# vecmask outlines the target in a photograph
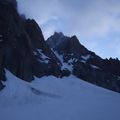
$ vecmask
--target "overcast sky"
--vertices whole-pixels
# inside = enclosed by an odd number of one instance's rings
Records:
[[[109,58],[110,56],[114,57],[118,57],[120,60],[120,0],[17,0],[20,13],[25,13],[26,17],[33,18],[35,19],[42,29],[45,38],[47,38],[51,35],[56,31],[58,32],[62,32],[66,35],[70,35],[71,36],[75,34],[79,39],[81,43],[87,47],[89,49],[95,52],[99,55],[104,58]]]

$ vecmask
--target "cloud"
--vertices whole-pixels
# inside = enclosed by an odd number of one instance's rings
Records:
[[[111,38],[111,33],[115,33],[116,32],[120,34],[120,0],[17,0],[18,2],[19,9],[20,13],[25,13],[26,17],[34,18],[42,28],[45,38],[49,37],[54,31],[61,31],[68,35],[72,35],[75,34],[78,36],[82,43],[85,43],[90,49],[93,48],[93,50],[97,50],[98,51],[97,47],[101,48],[102,50],[102,43],[100,47],[100,40],[103,44],[107,42],[106,38],[111,40],[108,41],[111,41],[108,45],[117,37],[115,36]],[[109,51],[108,47],[107,45],[107,50]],[[107,51],[106,54],[104,53],[105,56],[108,52]],[[120,40],[120,37],[117,38],[118,39]]]
[[[120,21],[120,19],[116,17],[119,16],[120,12],[120,2],[115,0],[114,1],[113,3],[113,0],[99,0],[101,1],[93,0],[82,0],[78,2],[76,2],[76,4],[71,0],[71,2],[68,1],[68,0],[64,0],[68,2],[64,2],[63,0],[63,7],[69,16],[69,18],[68,18],[71,22],[68,23],[72,30],[73,27],[73,31],[79,31],[81,34],[90,36],[91,35],[107,35],[111,30],[112,29],[117,30],[116,22]]]
[[[120,23],[120,1],[118,0],[99,0],[101,1],[93,0],[50,0],[52,1],[47,0],[41,1],[43,0],[18,0],[19,10],[22,12],[20,13],[25,13],[28,17],[33,18],[34,18],[42,25],[47,24],[53,17],[58,18],[60,18],[61,19],[55,22],[61,23],[62,26],[63,24],[62,28],[60,28],[63,32],[66,32],[67,34],[76,33],[76,31],[79,31],[80,34],[89,36],[100,35],[107,35],[111,30],[111,29],[119,31],[118,26],[120,26],[120,25],[117,24]],[[58,28],[56,28],[56,29],[60,29]]]
[[[47,0],[42,1],[40,0],[17,0],[18,2],[18,6],[19,12],[24,14],[28,17],[33,18],[41,22],[41,24],[43,24],[47,22],[51,17],[52,19],[52,15],[53,17],[56,10],[57,10],[56,7],[53,7],[54,5],[56,6],[56,0],[51,0],[51,2],[50,2]]]
[[[46,38],[50,36],[51,32],[52,34],[54,30],[55,32],[58,28],[56,27],[59,27],[54,25],[60,21],[58,21],[59,17],[59,14],[61,11],[58,5],[59,5],[59,1],[57,0],[50,0],[52,1],[46,0],[17,0],[18,2],[18,10],[20,13],[21,14],[26,14],[24,15],[28,18],[34,18],[41,27],[43,28],[44,34]]]

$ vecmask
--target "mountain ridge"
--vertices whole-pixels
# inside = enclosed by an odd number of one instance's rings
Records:
[[[72,67],[71,73],[79,78],[102,87],[113,90],[119,92],[120,92],[120,78],[119,80],[120,72],[120,61],[117,59],[111,59],[113,58],[107,59],[103,59],[94,53],[95,52],[90,51],[80,43],[78,39],[75,35],[71,37],[65,36],[64,34],[64,37],[61,33],[56,33],[47,39],[47,43],[56,53],[57,51],[58,56],[61,56],[63,60],[62,61],[69,66],[73,66]],[[58,43],[57,45],[56,43],[58,39]],[[51,44],[51,43],[55,43],[55,44]],[[60,36],[62,35],[62,37]],[[60,41],[62,42],[59,42]]]

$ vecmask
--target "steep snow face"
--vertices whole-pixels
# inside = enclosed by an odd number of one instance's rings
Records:
[[[28,83],[19,79],[12,74],[8,71],[6,70],[7,81],[4,83],[6,86],[0,93],[0,119],[3,120],[41,120],[81,120],[118,120],[120,117],[119,110],[120,112],[120,94],[110,91],[104,89],[90,84],[78,79],[77,78],[73,76],[67,77],[61,78],[63,79],[53,77],[53,76],[39,78],[35,78],[35,81]]]

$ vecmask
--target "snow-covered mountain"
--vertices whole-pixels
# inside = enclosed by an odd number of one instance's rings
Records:
[[[10,72],[7,70],[5,70],[7,79],[4,83],[6,86],[0,93],[0,119],[3,120],[10,120],[8,119],[15,120],[63,120],[81,120],[79,119],[86,120],[119,120],[120,114],[119,115],[120,107],[120,103],[119,105],[120,98],[120,94],[104,89],[88,83],[80,79],[79,79],[72,75],[68,77],[58,78],[57,78],[53,76],[38,78],[35,77],[35,80],[29,83],[22,80],[16,77]]]
[[[94,53],[95,52],[90,51],[81,44],[76,36],[69,37],[64,35],[63,33],[59,33],[55,32],[51,37],[47,39],[47,44],[49,45],[56,55],[60,60],[62,64],[62,69],[68,69],[73,75],[77,76],[77,77],[89,82],[105,88],[110,89],[114,91],[120,92],[120,62],[118,59],[114,59],[110,58],[109,60],[107,59],[103,59]]]
[[[0,0],[0,19],[1,17],[0,26],[0,89],[4,88],[2,81],[6,81],[5,69],[7,69],[19,78],[26,81],[30,81],[34,80],[34,76],[39,77],[53,75],[59,78],[66,76],[73,75],[84,80],[102,87],[118,92],[120,92],[120,61],[117,59],[103,59],[94,53],[95,52],[90,51],[80,43],[78,39],[75,35],[71,37],[66,36],[62,33],[57,33],[57,32],[45,41],[41,30],[35,20],[31,19],[27,19],[22,15],[19,14],[17,10],[17,4],[16,0]]]
[[[120,94],[116,92],[120,92],[120,61],[117,59],[103,59],[83,46],[79,41],[76,36],[69,37],[64,35],[63,33],[56,33],[50,37],[46,42],[41,30],[35,20],[31,19],[27,19],[22,15],[19,14],[17,10],[17,4],[16,0],[0,0],[0,120],[64,120],[119,120],[120,116],[119,112],[120,110]]]

